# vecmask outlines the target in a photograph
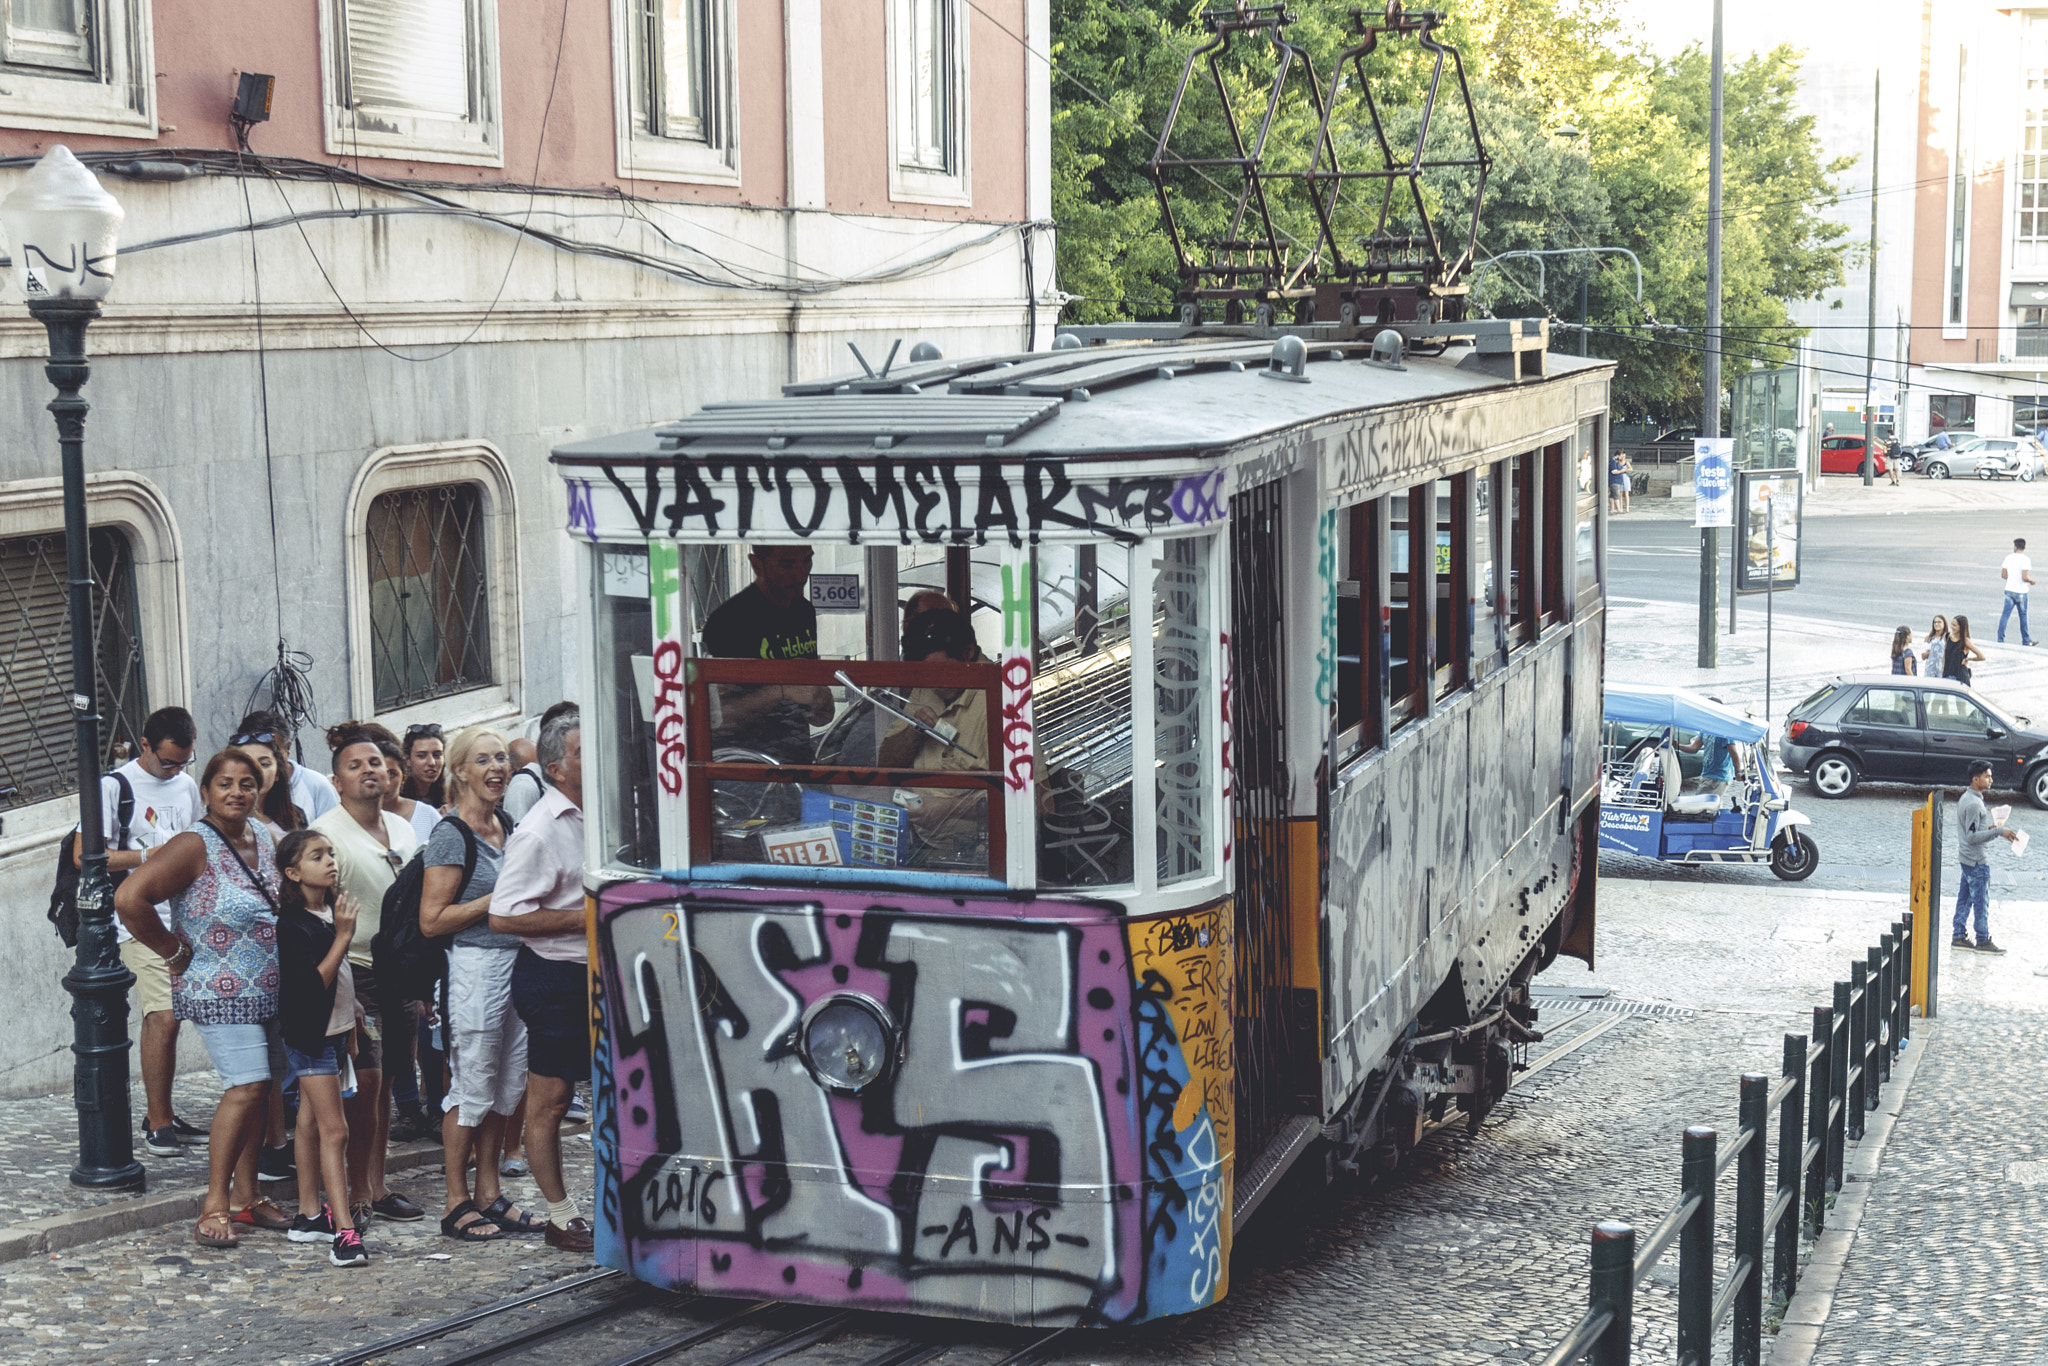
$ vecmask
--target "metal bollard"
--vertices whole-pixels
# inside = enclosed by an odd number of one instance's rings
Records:
[[[1714,1232],[1717,1132],[1709,1126],[1693,1126],[1684,1132],[1682,1144],[1682,1202],[1699,1201],[1680,1233],[1679,1293],[1677,1346],[1679,1366],[1707,1366],[1711,1359],[1713,1299],[1715,1295]]]
[[[1802,1182],[1803,1112],[1808,1040],[1803,1036],[1788,1034],[1784,1037],[1783,1076],[1796,1082],[1781,1104],[1778,1122],[1777,1192],[1790,1192],[1788,1209],[1775,1229],[1772,1294],[1789,1300],[1797,1286],[1797,1254],[1801,1215],[1800,1193]]]
[[[1898,1039],[1898,1047],[1904,1049],[1913,1036],[1913,917],[1909,915],[1898,924]]]
[[[1592,1229],[1590,1293],[1590,1307],[1595,1310],[1605,1308],[1613,1311],[1612,1321],[1584,1358],[1589,1366],[1629,1366],[1632,1342],[1635,1250],[1636,1234],[1633,1226],[1617,1221],[1602,1221]]]
[[[1913,954],[1913,916],[1896,923],[1898,931],[1896,955],[1894,1004],[1897,1046],[1902,1049],[1911,1038],[1911,989]]]
[[[1838,981],[1834,985],[1833,1027],[1830,1037],[1829,1109],[1832,1113],[1827,1133],[1828,1191],[1838,1192],[1843,1188],[1844,1161],[1848,1119],[1849,1023],[1851,1015],[1850,983]]]
[[[1868,996],[1865,964],[1852,962],[1849,989],[1842,1002],[1848,1018],[1848,1044],[1846,1052],[1844,1085],[1846,1126],[1846,1138],[1859,1141],[1863,1135],[1864,1095],[1869,1083],[1867,1021],[1864,1004]]]
[[[1740,1084],[1740,1125],[1748,1140],[1737,1158],[1735,1261],[1739,1269],[1746,1260],[1749,1271],[1733,1302],[1733,1366],[1761,1366],[1762,1285],[1765,1275],[1764,1243],[1766,1148],[1768,1131],[1770,1079],[1759,1073],[1743,1074]]]
[[[1884,947],[1872,946],[1867,953],[1870,997],[1867,1003],[1869,1015],[1868,1037],[1870,1042],[1874,1069],[1865,1090],[1866,1109],[1873,1110],[1879,1109],[1881,1086],[1890,1076],[1890,1048],[1885,986],[1889,979],[1887,955],[1889,935],[1880,938]]]
[[[1828,1174],[1829,1122],[1828,1109],[1831,1090],[1833,1021],[1831,1008],[1814,1007],[1812,1039],[1819,1044],[1819,1054],[1811,1063],[1806,1089],[1808,1112],[1806,1137],[1818,1143],[1805,1174],[1806,1230],[1809,1239],[1817,1238],[1825,1227],[1825,1198]]]

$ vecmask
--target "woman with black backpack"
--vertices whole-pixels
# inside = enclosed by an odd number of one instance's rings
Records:
[[[443,1132],[447,1196],[441,1231],[460,1242],[488,1241],[502,1234],[541,1234],[546,1223],[517,1208],[499,1187],[506,1122],[523,1094],[526,1077],[526,1029],[511,1006],[511,974],[520,939],[490,930],[487,917],[509,827],[497,810],[513,768],[505,741],[497,732],[476,726],[458,734],[447,744],[443,774],[453,811],[438,824],[426,846],[419,921],[423,935],[450,936],[442,1015],[451,1073]],[[467,1170],[473,1159],[476,1172],[473,1189]]]

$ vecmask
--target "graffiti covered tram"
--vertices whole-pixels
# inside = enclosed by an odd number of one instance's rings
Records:
[[[599,1259],[664,1288],[1034,1324],[1125,1324],[1206,1307],[1226,1294],[1232,1236],[1294,1164],[1332,1176],[1398,1157],[1453,1106],[1476,1122],[1503,1093],[1530,1023],[1529,978],[1561,954],[1591,959],[1602,624],[1601,564],[1608,363],[1547,354],[1542,324],[1480,322],[1433,354],[1245,335],[957,361],[791,387],[780,400],[712,405],[675,423],[558,447],[582,577]]]

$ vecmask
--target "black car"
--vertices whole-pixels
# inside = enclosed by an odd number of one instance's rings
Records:
[[[1817,795],[1828,798],[1848,797],[1863,780],[1955,787],[1966,785],[1969,763],[1980,758],[1992,762],[1994,788],[2022,791],[2038,807],[2048,810],[2048,734],[2031,730],[2028,718],[2011,716],[1965,686],[1950,680],[1891,675],[1843,677],[1820,688],[1789,712],[1779,752],[1785,768],[1807,775]]]

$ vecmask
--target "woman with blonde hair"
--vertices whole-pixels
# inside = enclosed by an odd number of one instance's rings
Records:
[[[452,1081],[442,1125],[446,1190],[442,1233],[460,1242],[483,1242],[505,1234],[539,1234],[546,1223],[519,1209],[500,1189],[500,1168],[507,1122],[524,1092],[527,1067],[527,1031],[512,1006],[511,981],[520,938],[491,931],[487,917],[510,826],[498,809],[513,768],[505,739],[492,729],[473,726],[448,741],[442,773],[451,807],[426,844],[420,915],[422,933],[451,936],[442,1016]],[[472,1189],[468,1170],[473,1159],[476,1177]]]

